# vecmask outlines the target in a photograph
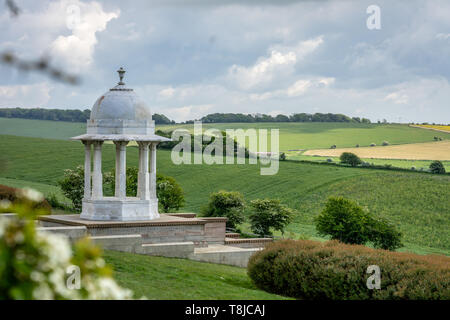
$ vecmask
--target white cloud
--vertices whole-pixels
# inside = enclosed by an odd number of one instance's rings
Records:
[[[45,106],[48,102],[50,98],[50,93],[51,87],[46,83],[37,83],[39,84],[23,85],[18,85],[0,86],[0,107],[40,107]]]
[[[237,84],[241,89],[247,90],[252,89],[258,86],[269,84],[276,78],[281,76],[290,74],[294,71],[294,67],[296,63],[312,52],[316,50],[319,45],[323,43],[323,37],[321,36],[316,38],[300,42],[297,46],[292,47],[284,46],[272,47],[268,57],[260,57],[253,66],[247,67],[236,65],[231,66],[228,71],[228,79]]]
[[[261,94],[251,94],[249,99],[256,100],[266,100],[274,98],[281,98],[285,97],[292,98],[298,97],[305,94],[310,90],[319,89],[325,88],[330,86],[334,83],[335,79],[333,78],[319,78],[315,79],[302,79],[298,80],[291,85],[285,89],[276,90],[272,91],[268,91]]]
[[[450,38],[450,33],[446,34],[442,33],[438,33],[436,36],[436,39],[445,40],[446,40]]]
[[[173,97],[174,93],[175,93],[175,89],[171,87],[169,87],[164,89],[159,92],[159,96],[160,96],[164,98],[169,98]]]
[[[386,101],[390,100],[394,102],[396,104],[407,104],[409,100],[407,95],[400,92],[395,92],[388,94],[385,98]]]
[[[59,62],[67,65],[67,69],[76,72],[86,68],[93,63],[94,48],[97,43],[96,33],[105,30],[108,22],[113,19],[118,18],[120,11],[112,12],[105,12],[100,4],[96,2],[85,3],[78,1],[62,1],[60,7],[63,12],[59,13],[66,16],[68,20],[67,25],[72,28],[72,34],[67,36],[60,35],[55,39],[51,45],[51,55]],[[78,20],[76,11],[72,13],[67,11],[70,6],[78,7],[80,15]],[[70,15],[76,15],[72,18]]]
[[[213,104],[207,104],[203,105],[190,105],[179,107],[166,109],[164,114],[168,116],[170,119],[174,119],[177,121],[184,121],[189,120],[198,119],[205,115],[207,112],[213,108]]]

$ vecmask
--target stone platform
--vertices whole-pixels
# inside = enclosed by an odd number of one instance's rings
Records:
[[[146,221],[96,221],[81,219],[79,214],[69,215],[51,215],[39,217],[39,231],[55,232],[66,235],[72,242],[80,238],[88,236],[93,242],[107,250],[113,250],[148,255],[183,258],[199,261],[232,265],[242,267],[246,266],[251,255],[260,250],[273,239],[269,238],[251,239],[239,239],[239,234],[231,233],[226,233],[226,218],[218,217],[205,218],[205,217],[197,218],[195,213],[176,213],[172,214],[161,214],[159,218]]]
[[[87,235],[92,236],[101,236],[124,235],[137,234],[141,235],[143,244],[182,242],[193,242],[195,246],[206,246],[209,244],[224,244],[225,240],[225,230],[226,218],[218,217],[206,218],[196,218],[194,214],[187,213],[185,214],[161,214],[159,218],[146,221],[96,221],[81,219],[79,214],[69,215],[57,215],[39,216],[41,226],[46,227],[81,226],[86,228]]]

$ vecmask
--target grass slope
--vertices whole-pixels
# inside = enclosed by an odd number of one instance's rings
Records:
[[[372,143],[379,145],[384,141],[389,141],[390,144],[401,144],[433,141],[434,136],[439,136],[445,139],[450,139],[450,133],[442,132],[438,133],[434,131],[411,127],[407,125],[391,124],[369,124],[347,123],[222,123],[218,124],[204,124],[203,129],[214,128],[223,130],[228,129],[236,129],[240,128],[245,129],[253,128],[258,129],[280,129],[280,150],[285,151],[295,149],[313,149],[328,148],[334,144],[340,147],[354,147],[357,143],[361,146],[368,146]],[[172,130],[176,128],[186,128],[192,130],[193,125],[171,125],[169,126],[159,126],[158,129],[167,130]]]
[[[210,300],[233,299],[251,300],[288,299],[284,297],[259,290],[253,285],[246,272],[245,268],[199,262],[182,259],[157,257],[111,251],[106,251],[104,255],[106,262],[114,268],[114,277],[120,285],[133,290],[136,297],[144,296],[150,299],[166,299],[170,300],[189,299],[195,300],[200,299]]]
[[[406,249],[418,252],[433,252],[450,254],[450,201],[446,201],[450,196],[450,175],[442,176],[413,172],[401,172],[356,168],[339,167],[291,162],[280,162],[279,174],[272,176],[261,176],[258,165],[173,165],[168,151],[159,151],[157,164],[158,172],[175,177],[186,193],[186,206],[183,211],[199,212],[200,207],[207,203],[209,194],[220,189],[241,191],[247,200],[258,198],[279,198],[286,204],[298,210],[294,223],[288,227],[288,232],[293,232],[297,236],[317,237],[312,219],[322,210],[324,202],[330,195],[340,195],[356,200],[376,214],[384,216],[397,225],[404,234]],[[83,163],[84,153],[82,144],[77,142],[6,136],[0,136],[0,155],[8,159],[6,171],[0,173],[1,177],[42,183],[52,185],[63,175],[63,170]],[[110,171],[114,165],[114,145],[104,145],[103,168]],[[137,148],[129,147],[127,154],[127,164],[137,166]]]
[[[221,130],[230,129],[280,129],[280,151],[286,151],[292,149],[304,149],[329,148],[333,143],[340,147],[354,147],[357,143],[361,146],[369,146],[372,142],[379,145],[385,140],[393,144],[415,143],[432,141],[434,136],[440,136],[444,139],[450,139],[450,133],[440,132],[418,128],[408,127],[408,125],[384,124],[333,123],[219,123],[215,124],[204,124],[203,129],[216,128]],[[21,119],[0,118],[0,135],[11,135],[55,139],[66,139],[84,133],[87,126],[83,123],[77,123],[50,121]],[[194,125],[163,125],[156,128],[169,131],[178,128],[186,128],[192,131]]]

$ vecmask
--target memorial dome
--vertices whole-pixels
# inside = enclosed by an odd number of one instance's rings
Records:
[[[146,121],[152,121],[151,111],[149,107],[144,103],[134,91],[134,90],[126,87],[123,78],[125,71],[122,67],[118,71],[120,79],[119,83],[97,99],[92,108],[91,113],[90,120],[117,120]]]

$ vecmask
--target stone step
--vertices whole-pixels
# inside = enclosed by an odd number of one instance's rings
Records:
[[[189,256],[189,259],[198,261],[221,264],[231,265],[241,267],[246,267],[248,263],[250,257],[255,253],[261,250],[261,248],[241,248],[232,246],[220,245],[210,245],[205,248],[195,248],[194,253]]]
[[[194,218],[196,217],[196,213],[167,213],[168,216],[180,217],[185,218]]]
[[[274,240],[271,238],[230,238],[226,237],[225,240],[225,245],[243,248],[261,248],[265,247],[265,245],[272,242]]]
[[[240,234],[238,233],[229,232],[224,235],[228,238],[239,238],[240,236]]]
[[[90,238],[93,243],[102,247],[103,249],[134,253],[140,253],[142,244],[142,238],[140,234],[132,234],[130,235],[119,235],[97,236],[91,236]]]
[[[142,244],[140,253],[143,254],[155,256],[174,257],[183,258],[187,258],[194,253],[194,242],[190,241],[191,242],[172,242],[164,243],[146,244]]]
[[[38,227],[35,229],[39,232],[41,231],[62,234],[68,237],[71,241],[75,241],[86,236],[87,236],[87,228],[83,226],[61,226],[59,227]]]

